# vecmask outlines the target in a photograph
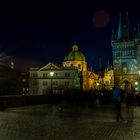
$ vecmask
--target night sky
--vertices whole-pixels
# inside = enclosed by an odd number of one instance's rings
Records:
[[[79,47],[79,50],[84,53],[88,61],[88,65],[92,65],[94,70],[99,70],[99,60],[102,64],[102,68],[106,67],[108,63],[112,64],[111,41],[111,33],[113,27],[117,32],[118,24],[119,12],[123,12],[128,11],[130,24],[133,26],[138,23],[140,23],[140,10],[138,2],[132,1],[116,1],[112,0],[112,2],[108,1],[93,0],[92,2],[85,1],[85,2],[80,1],[78,2],[64,0],[55,1],[51,0],[50,2],[43,2],[43,1],[23,3],[0,3],[0,51],[6,53],[4,54],[9,55],[14,59],[16,67],[22,69],[27,69],[30,67],[43,66],[49,62],[60,63],[63,61],[65,55],[71,50],[71,47],[75,41]]]

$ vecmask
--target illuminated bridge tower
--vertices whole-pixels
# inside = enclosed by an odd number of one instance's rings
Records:
[[[111,41],[113,57],[114,78],[115,83],[117,83],[121,85],[123,85],[124,81],[126,81],[126,80],[133,84],[133,85],[140,80],[140,42],[139,29],[139,25],[136,32],[132,35],[129,29],[128,15],[127,11],[125,16],[122,16],[120,13],[118,31],[117,37],[113,32],[112,35],[112,41]]]

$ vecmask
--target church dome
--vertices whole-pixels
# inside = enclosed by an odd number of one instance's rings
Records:
[[[75,43],[72,47],[72,51],[71,51],[65,56],[64,61],[86,61],[86,59],[83,53],[79,51],[78,52],[78,47]]]

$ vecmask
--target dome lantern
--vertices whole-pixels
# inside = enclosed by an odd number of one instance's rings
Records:
[[[72,47],[72,51],[78,51],[78,46],[77,45],[73,45]]]

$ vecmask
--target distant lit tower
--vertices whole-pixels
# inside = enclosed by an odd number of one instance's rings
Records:
[[[113,61],[114,75],[114,79],[116,83],[123,84],[124,81],[126,80],[133,84],[137,81],[138,81],[138,77],[140,68],[140,45],[139,26],[133,35],[131,31],[130,32],[128,18],[128,13],[126,12],[125,16],[120,13],[119,20],[118,32],[116,36],[114,32],[112,32],[112,41],[111,41],[113,56]]]
[[[4,53],[0,53],[0,70],[5,70],[14,69],[14,63],[11,57],[12,56],[8,56]]]

